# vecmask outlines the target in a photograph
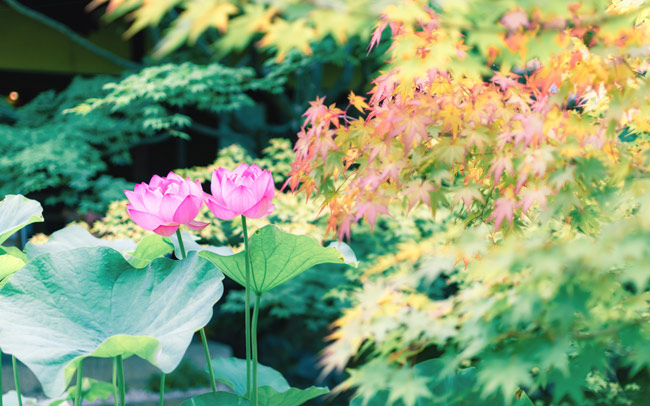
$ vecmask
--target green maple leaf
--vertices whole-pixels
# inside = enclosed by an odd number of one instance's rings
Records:
[[[517,390],[522,386],[530,386],[534,384],[530,374],[533,365],[529,362],[523,359],[505,354],[498,355],[483,361],[478,371],[477,377],[479,382],[483,387],[483,396],[488,396],[495,393],[501,392],[507,405],[511,403]]]
[[[410,369],[401,369],[394,374],[390,382],[390,389],[389,393],[388,404],[393,404],[401,399],[405,406],[414,406],[419,399],[427,399],[432,397],[432,394],[427,386],[428,382],[427,378],[416,374],[414,370]]]

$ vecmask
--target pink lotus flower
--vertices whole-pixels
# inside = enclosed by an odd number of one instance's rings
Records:
[[[234,171],[221,168],[213,172],[211,186],[212,195],[206,194],[206,203],[211,212],[217,217],[223,220],[229,220],[239,215],[249,218],[261,218],[271,213],[275,207],[271,202],[275,193],[274,181],[271,172],[267,170],[263,170],[255,164],[250,166],[242,162]]]
[[[130,202],[127,206],[127,213],[139,226],[163,236],[169,236],[176,232],[180,225],[185,225],[194,230],[201,230],[209,223],[194,221],[203,203],[204,192],[199,181],[193,182],[188,178],[184,179],[171,171],[166,177],[153,176],[149,184],[143,183],[136,185],[133,191],[125,190],[126,196]]]

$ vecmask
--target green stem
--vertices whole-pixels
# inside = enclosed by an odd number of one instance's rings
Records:
[[[118,401],[118,397],[117,376],[117,368],[118,370],[117,363],[117,359],[115,356],[113,359],[113,372],[112,376],[113,390],[114,402],[114,406],[119,406]]]
[[[247,395],[251,397],[251,335],[250,312],[250,281],[251,267],[249,255],[248,236],[246,220],[246,216],[241,216],[244,240],[245,252],[246,275],[245,298],[245,329],[246,341],[245,345],[246,349],[247,382]]]
[[[208,371],[209,371],[211,388],[214,393],[218,392],[217,391],[213,367],[212,366],[210,354],[207,339],[205,333],[204,328],[200,328],[200,334],[203,345],[205,355],[207,363]]]
[[[120,406],[126,406],[125,401],[125,381],[124,374],[123,359],[122,355],[117,355],[117,381],[119,390]]]
[[[165,384],[165,373],[163,372],[161,372],[160,387],[160,393],[159,406],[164,406],[164,402]]]
[[[254,307],[252,325],[252,341],[253,375],[253,406],[257,406],[259,401],[258,398],[257,372],[258,366],[257,334],[257,329],[261,294],[257,292]]]
[[[214,372],[212,365],[209,349],[206,337],[204,328],[200,328],[200,334],[203,345],[207,365],[211,381],[211,388],[214,393],[216,393],[217,389],[215,381]],[[180,249],[181,253],[181,259],[186,259],[186,253],[180,231],[180,229],[177,229],[176,234]],[[163,406],[161,402],[161,406]]]
[[[76,392],[74,402],[74,406],[81,406],[82,398],[82,385],[83,363],[83,359],[81,359],[78,366],[77,371],[76,388]]]
[[[181,258],[179,259],[185,259],[186,257],[186,253],[183,242],[182,237],[180,232],[180,228],[176,230],[176,234],[179,245],[179,246],[181,253]]]
[[[20,387],[19,380],[18,376],[17,363],[16,359],[14,355],[12,355],[12,364],[14,377],[15,387],[17,393],[18,405],[22,406],[22,399]]]

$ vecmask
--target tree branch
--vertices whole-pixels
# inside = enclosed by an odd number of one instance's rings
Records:
[[[123,68],[128,69],[139,69],[143,67],[136,63],[118,56],[105,49],[100,47],[86,39],[69,28],[65,25],[34,10],[21,4],[16,0],[4,0],[9,7],[21,14],[27,17],[35,20],[63,34],[69,38],[74,42],[105,59],[106,59]]]

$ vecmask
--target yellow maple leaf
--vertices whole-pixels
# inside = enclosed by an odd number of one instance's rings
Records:
[[[281,18],[277,18],[272,22],[263,38],[257,43],[262,47],[275,47],[277,51],[276,61],[282,61],[290,51],[295,49],[300,51],[306,55],[311,55],[312,51],[310,43],[315,37],[315,33],[314,29],[308,26],[304,20],[288,21]]]
[[[348,99],[349,103],[355,107],[358,110],[362,112],[366,109],[369,109],[369,105],[365,102],[365,98],[361,96],[356,95],[352,90],[348,96]]]

